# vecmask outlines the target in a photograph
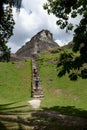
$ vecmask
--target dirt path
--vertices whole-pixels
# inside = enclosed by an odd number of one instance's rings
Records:
[[[31,107],[36,109],[40,107],[41,101],[40,99],[35,99],[28,101],[28,102]]]

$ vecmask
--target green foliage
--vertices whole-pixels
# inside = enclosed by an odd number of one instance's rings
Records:
[[[62,30],[63,29],[66,27],[69,31],[70,30],[74,27],[73,26],[71,23],[68,23],[68,20],[70,16],[70,13],[72,18],[76,18],[78,14],[83,15],[81,14],[85,14],[87,9],[86,4],[87,6],[87,1],[85,0],[77,0],[79,1],[75,0],[72,1],[68,0],[49,0],[43,5],[44,9],[48,11],[48,14],[52,13],[57,17],[59,18],[57,22],[58,26],[59,24]],[[72,25],[72,28],[69,28],[70,25]]]
[[[81,15],[82,19],[80,21],[79,25],[77,25],[75,30],[74,31],[74,35],[73,39],[74,45],[72,49],[74,52],[78,52],[79,50],[80,54],[80,55],[74,58],[73,56],[73,61],[71,57],[71,60],[68,54],[66,54],[67,55],[69,59],[69,64],[66,57],[64,57],[60,58],[60,62],[58,64],[58,68],[60,63],[60,66],[63,66],[62,69],[59,74],[60,78],[63,74],[63,73],[65,74],[66,72],[71,73],[71,71],[69,71],[74,69],[74,70],[78,69],[77,70],[81,68],[85,62],[86,64],[87,62],[87,0],[71,0],[73,1],[69,0],[48,0],[47,3],[44,4],[44,9],[46,9],[50,15],[50,13],[52,13],[57,17],[58,17],[57,25],[62,29],[66,28],[66,33],[68,30],[72,30],[74,26],[73,27],[73,23],[69,23],[69,19],[71,15],[71,18],[75,18],[79,15]],[[73,73],[68,77],[73,77],[75,73]],[[68,67],[66,69],[65,63]],[[63,55],[65,56],[65,55],[64,53]],[[62,53],[61,55],[62,56]],[[64,58],[64,61],[63,59]]]
[[[87,68],[83,68],[81,71],[81,76],[84,80],[85,79],[87,78]]]
[[[69,74],[68,75],[71,81],[72,79],[73,81],[77,80],[79,76],[83,78],[83,77],[86,78],[87,78],[86,74],[87,76],[87,72],[85,66],[84,68],[83,59],[81,57],[77,56],[76,56],[72,53],[68,51],[62,51],[60,54],[60,56],[57,64],[58,72],[58,77],[61,77],[65,75],[65,74]]]
[[[11,36],[13,35],[14,22],[12,13],[10,11],[9,13],[9,8],[4,8],[2,3],[2,10],[3,14],[0,15],[0,53],[1,51],[2,55],[0,55],[0,60],[3,61],[1,60],[8,61],[9,61],[10,57],[10,48],[8,48],[6,44]],[[0,3],[1,5],[1,1]]]
[[[2,53],[0,57],[0,61],[5,61],[9,62],[10,60],[10,55],[11,51],[10,53],[10,48],[8,48],[7,45],[3,51],[1,51]]]
[[[73,54],[71,52],[65,52],[65,51],[60,53],[60,57],[57,64],[57,67],[61,67],[61,69],[59,69],[59,72],[58,75],[59,77],[61,77],[67,73],[70,73],[70,71],[72,69],[72,62],[71,61],[73,61]],[[62,66],[62,67],[61,66]]]
[[[19,12],[20,11],[21,3],[22,0],[18,1],[20,0],[17,1],[17,0],[16,1],[12,0],[0,0],[0,61],[7,61],[8,62],[10,58],[10,48],[7,47],[6,44],[11,36],[13,35],[14,22],[12,12],[12,6],[14,6],[14,4],[17,8]],[[2,6],[5,4],[8,4],[7,7]]]
[[[71,73],[69,76],[70,80],[76,81],[77,79],[78,78],[76,73]]]
[[[81,56],[79,57],[81,58],[83,63],[87,63],[87,14],[85,14],[85,15],[81,21],[79,25],[78,27],[77,25],[77,29],[76,27],[75,32],[73,40],[75,43],[73,49],[73,51],[77,52],[79,49],[80,53]]]
[[[13,33],[13,27],[14,23],[13,16],[11,13],[9,13],[8,9],[5,9],[4,12],[3,16],[0,22],[0,31],[1,29],[0,35],[1,41],[0,42],[5,42],[6,44],[9,38],[10,38]]]

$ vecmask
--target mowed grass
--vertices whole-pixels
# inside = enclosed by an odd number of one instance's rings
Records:
[[[82,79],[80,78],[76,81],[71,81],[68,77],[67,75],[66,75],[61,78],[60,79],[57,75],[58,72],[57,71],[56,65],[57,67],[55,60],[57,60],[56,55],[58,54],[54,54],[54,56],[50,54],[50,57],[48,53],[45,53],[42,58],[37,61],[40,73],[41,82],[44,93],[44,99],[42,99],[42,108],[47,109],[59,111],[65,114],[80,116],[87,117],[87,79]]]
[[[20,62],[22,61],[18,62],[12,62],[6,63],[0,62],[0,109],[2,110],[6,110],[23,109],[23,110],[27,108],[28,107],[28,103],[27,103],[31,96],[31,63],[30,61],[24,62],[26,61],[22,62],[24,61]]]
[[[35,128],[35,129],[42,130],[59,130],[57,129],[64,130],[80,130],[80,129],[80,126],[75,124],[75,125],[70,124],[71,120],[70,122],[68,118],[68,124],[67,121],[64,125],[64,120],[62,117],[62,120],[58,118],[57,120],[56,115],[52,117],[52,116],[49,115],[49,111],[50,113],[53,111],[57,111],[57,115],[59,113],[63,114],[76,116],[83,117],[87,117],[87,79],[84,80],[79,78],[77,81],[71,81],[69,80],[67,75],[60,78],[57,77],[57,71],[56,64],[57,58],[60,55],[56,54],[54,54],[46,53],[42,55],[42,58],[37,60],[41,83],[44,95],[44,98],[41,99],[41,107],[36,111],[36,109],[31,110],[33,109],[28,105],[28,100],[31,100],[31,71],[31,62],[29,61],[25,62],[25,61],[18,62],[2,63],[0,61],[0,129],[3,130],[13,130],[11,129],[18,130],[27,130],[25,129],[31,130]],[[86,126],[82,126],[81,128],[85,130]],[[38,110],[41,110],[42,114],[41,116],[41,114]],[[46,113],[43,112],[48,112],[48,116]]]
[[[82,79],[80,78],[76,81],[70,81],[70,80],[67,75],[62,77],[62,78],[57,77],[57,71],[55,59],[56,61],[57,59],[58,54],[52,54],[46,53],[44,54],[43,54],[41,59],[38,60],[38,65],[40,77],[41,84],[43,89],[44,97],[42,100],[41,105],[41,109],[43,109],[47,108],[47,109],[51,108],[55,110],[55,108],[64,107],[69,107],[77,109],[85,110],[86,112],[87,108],[87,79]],[[8,63],[4,63],[0,62],[0,109],[3,110],[15,110],[19,109],[28,110],[32,109],[28,106],[28,100],[32,99],[31,98],[31,62],[29,61],[27,62],[23,61],[21,62],[17,62],[11,63],[13,62]]]

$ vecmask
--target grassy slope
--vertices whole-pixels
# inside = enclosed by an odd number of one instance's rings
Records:
[[[6,116],[6,119],[2,120],[1,116],[0,119],[0,129],[4,130],[8,128],[9,130],[12,129],[18,130],[21,129],[33,129],[31,128],[35,126],[39,129],[38,130],[42,129],[49,130],[59,130],[57,129],[64,130],[80,130],[80,126],[79,128],[65,125],[64,124],[61,120],[54,118],[50,118],[45,115],[37,115],[37,111],[36,110],[36,115],[32,114],[31,116],[29,112],[18,111],[18,116],[17,114],[17,110],[31,110],[27,103],[28,100],[31,99],[31,63],[29,62],[18,62],[14,64],[10,63],[0,63],[0,111],[1,115],[5,118],[5,116]],[[62,113],[67,114],[73,115],[86,117],[87,111],[87,80],[79,79],[75,82],[69,80],[67,76],[61,77],[63,78],[58,78],[57,75],[56,64],[54,64],[54,60],[55,62],[60,54],[56,54],[44,53],[46,54],[42,54],[42,59],[38,61],[39,68],[40,74],[40,78],[44,92],[44,96],[45,96],[42,100],[41,104],[41,108],[44,110],[55,110]],[[16,115],[12,115],[11,118],[7,118],[8,116],[5,115],[3,116],[1,112],[3,111],[7,114],[9,114],[7,111],[6,113],[7,109],[8,111],[13,110],[13,114],[15,113]],[[26,113],[27,115],[27,120],[25,117],[24,119]],[[17,123],[15,120],[15,116],[16,116]],[[28,120],[28,124],[26,124],[27,122]],[[20,119],[19,117],[20,114]],[[25,119],[25,124],[24,122]]]
[[[59,56],[59,54],[44,53],[43,55],[42,53],[42,57],[38,62],[40,74],[40,78],[41,82],[44,92],[44,96],[45,96],[42,100],[41,108],[50,108],[55,109],[61,107],[71,107],[73,110],[73,106],[77,109],[81,108],[83,110],[87,110],[87,79],[79,79],[76,81],[71,81],[69,80],[67,75],[61,78],[58,78],[57,75],[57,71],[55,62]],[[4,109],[2,108],[6,106],[7,110],[16,108],[25,109],[30,109],[27,103],[27,102],[31,97],[31,63],[29,62],[18,62],[14,64],[10,63],[0,63],[0,102],[1,106],[0,109]],[[9,105],[4,105],[4,104],[8,104]]]
[[[63,78],[58,78],[57,75],[57,71],[56,64],[54,64],[56,60],[59,55],[60,54],[56,54],[44,53],[43,55],[42,53],[42,58],[39,60],[38,61],[39,68],[41,81],[42,81],[42,86],[44,91],[44,95],[45,97],[42,101],[42,107],[46,109],[47,108],[56,110],[61,111],[65,113],[76,115],[77,115],[87,116],[87,115],[85,115],[85,110],[87,110],[87,79],[80,79],[80,78],[76,81],[70,81],[70,80],[67,75],[62,77]],[[73,112],[74,110],[74,114]],[[70,109],[67,109],[68,108]]]
[[[13,110],[19,108],[21,109],[25,107],[23,106],[26,106],[25,109],[27,106],[27,101],[29,100],[31,91],[31,66],[30,62],[19,62],[15,63],[0,63],[0,103],[1,105],[0,109],[4,110],[5,109],[9,110],[11,109]]]

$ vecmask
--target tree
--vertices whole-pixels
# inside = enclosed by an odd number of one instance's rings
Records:
[[[9,52],[10,55],[10,50],[7,46],[6,44],[11,36],[13,35],[14,22],[12,13],[8,11],[10,10],[7,8],[2,10],[3,14],[1,15],[0,24],[0,49],[1,55],[0,56],[0,60],[9,61],[8,57],[7,59],[8,55],[6,52]],[[9,57],[10,59],[10,56]]]
[[[72,64],[70,65],[73,66],[69,68],[69,69],[69,73],[71,72],[70,70],[75,69],[81,68],[84,64],[85,63],[87,63],[87,0],[47,0],[47,3],[44,4],[44,10],[45,8],[48,12],[48,14],[52,13],[57,17],[58,17],[57,23],[58,27],[59,25],[61,29],[66,29],[66,32],[73,29],[73,23],[69,23],[69,18],[72,17],[70,18],[75,18],[79,15],[81,15],[81,19],[79,25],[76,25],[76,28],[74,30],[74,34],[73,39],[74,45],[72,49],[75,52],[79,51],[80,53],[81,54],[77,57],[72,57],[74,58],[70,59]],[[62,61],[62,62],[66,60],[66,59]],[[58,65],[59,67],[59,62]],[[62,65],[64,65],[63,63]]]
[[[44,10],[45,8],[48,12],[48,14],[52,13],[57,17],[59,18],[57,22],[56,22],[60,27],[62,29],[66,28],[68,30],[72,30],[73,26],[73,24],[68,22],[68,21],[70,17],[75,18],[76,18],[78,14],[83,15],[87,13],[87,5],[86,7],[87,3],[87,0],[71,0],[73,1],[69,0],[47,0],[47,3],[44,4]]]
[[[6,44],[11,36],[13,35],[14,22],[12,12],[12,6],[16,6],[19,12],[21,4],[21,2],[23,0],[0,0],[0,61],[9,61],[10,57],[10,48],[8,48]],[[3,5],[5,4],[9,4],[10,5],[5,8],[4,7]]]

